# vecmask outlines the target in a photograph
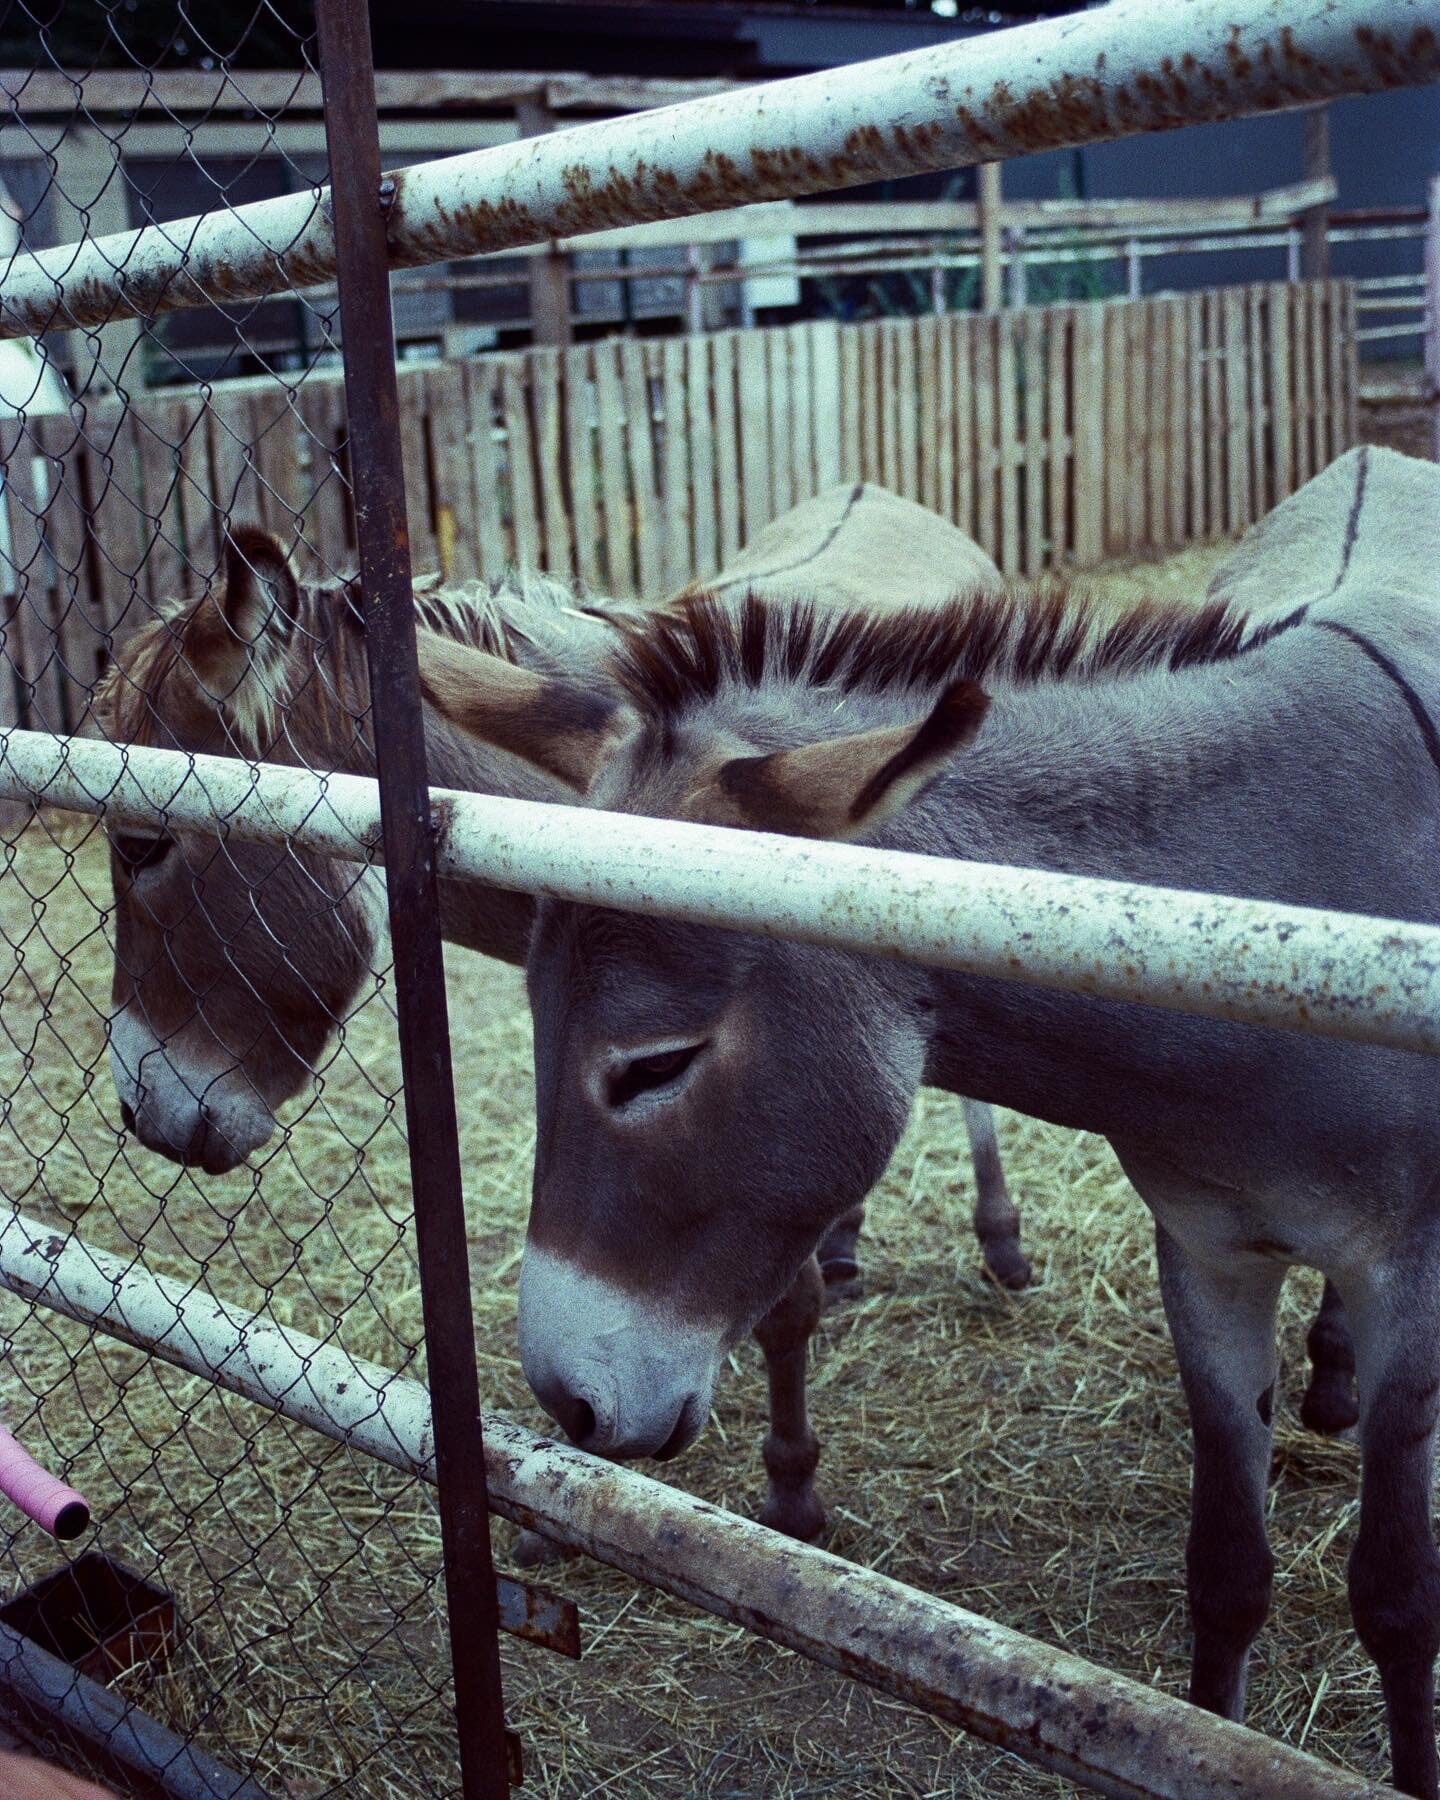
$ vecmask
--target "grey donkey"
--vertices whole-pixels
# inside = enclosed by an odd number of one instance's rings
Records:
[[[1277,1373],[1274,1308],[1290,1265],[1321,1269],[1345,1307],[1357,1362],[1363,1485],[1348,1578],[1354,1622],[1381,1675],[1397,1786],[1416,1796],[1440,1795],[1432,1715],[1440,1614],[1440,1564],[1431,1524],[1432,1455],[1440,1389],[1440,1068],[1433,1059],[542,899],[526,961],[536,1040],[537,1145],[519,1317],[521,1357],[535,1393],[576,1442],[608,1455],[677,1454],[702,1430],[724,1354],[793,1284],[835,1219],[861,1202],[886,1167],[921,1082],[1106,1136],[1154,1218],[1161,1287],[1193,1430],[1194,1466],[1187,1576],[1194,1635],[1190,1698],[1231,1718],[1242,1714],[1249,1649],[1269,1607],[1273,1564],[1263,1520]],[[638,630],[615,663],[621,700],[549,685],[536,698],[588,803],[616,810],[1440,923],[1440,469],[1363,449],[1342,458],[1258,528],[1224,591],[1203,609],[1143,607],[1109,622],[1066,595],[974,593],[945,608],[876,619],[743,595],[703,596]],[[475,652],[458,726],[516,748]]]

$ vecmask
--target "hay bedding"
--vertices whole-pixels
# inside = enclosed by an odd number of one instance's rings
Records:
[[[1184,1680],[1183,1548],[1189,1464],[1181,1402],[1155,1284],[1146,1218],[1103,1143],[1002,1114],[1001,1144],[1039,1278],[1033,1291],[1011,1298],[982,1282],[967,1223],[971,1196],[959,1102],[927,1092],[869,1214],[866,1299],[826,1317],[812,1385],[834,1550],[1083,1655],[1175,1690]],[[131,1688],[151,1708],[287,1795],[411,1796],[454,1791],[437,1619],[438,1531],[430,1492],[113,1342],[0,1295],[0,1333],[10,1337],[4,1417],[90,1493],[103,1547],[175,1589],[192,1630],[169,1675]],[[392,1020],[383,987],[350,1022],[321,1090],[258,1170],[197,1181],[120,1137],[102,1046],[109,963],[101,915],[109,894],[104,848],[88,823],[51,814],[28,829],[0,879],[0,1183],[9,1202],[177,1275],[200,1265],[215,1291],[342,1342],[357,1353],[423,1373]],[[548,1575],[581,1603],[589,1651],[578,1667],[506,1640],[509,1712],[526,1739],[530,1793],[549,1796],[837,1796],[1063,1794],[1067,1785],[595,1565],[572,1564]],[[1288,1299],[1272,1516],[1278,1604],[1255,1654],[1251,1719],[1261,1728],[1373,1773],[1383,1762],[1379,1692],[1350,1628],[1342,1565],[1356,1507],[1356,1451],[1305,1435],[1296,1417],[1313,1280],[1295,1279]],[[541,1425],[513,1355],[515,1285],[533,1142],[527,1020],[519,975],[454,952],[449,965],[483,1388],[491,1404]],[[758,1353],[747,1345],[721,1387],[713,1427],[668,1477],[728,1507],[753,1511],[763,1494],[764,1385]],[[1189,551],[1160,564],[1108,571],[1114,592],[1201,592],[1218,551]],[[10,1589],[57,1564],[57,1548],[28,1528],[3,1543],[3,1584]]]

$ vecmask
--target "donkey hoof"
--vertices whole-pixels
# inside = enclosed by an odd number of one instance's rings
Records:
[[[825,1261],[820,1265],[825,1289],[825,1301],[826,1305],[861,1298],[864,1293],[864,1279],[857,1261],[849,1257],[835,1257]]]
[[[1024,1289],[1032,1281],[1032,1266],[1016,1244],[1011,1242],[987,1246],[984,1253],[985,1269],[992,1280],[1000,1287],[1013,1291]]]
[[[521,1529],[516,1536],[512,1554],[513,1563],[522,1568],[536,1568],[575,1559],[581,1553],[568,1546],[557,1542],[532,1529]]]
[[[1358,1423],[1359,1409],[1354,1387],[1348,1376],[1323,1378],[1316,1376],[1304,1395],[1300,1409],[1302,1422],[1308,1429],[1325,1436],[1338,1436]]]
[[[780,1498],[773,1495],[768,1499],[759,1516],[759,1523],[802,1543],[815,1543],[823,1534],[827,1522],[826,1513],[814,1494],[801,1497]]]

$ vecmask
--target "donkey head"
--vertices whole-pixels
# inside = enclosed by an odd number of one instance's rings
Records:
[[[577,1443],[612,1456],[677,1453],[701,1432],[722,1358],[782,1294],[831,1222],[865,1197],[888,1163],[926,1065],[926,978],[922,972],[822,948],[548,900],[539,903],[527,970],[535,1033],[537,1144],[532,1207],[520,1286],[520,1346],[526,1374],[540,1400]],[[981,725],[986,698],[970,681],[906,704],[902,723],[862,697],[828,693],[820,707],[795,704],[795,694],[722,681],[695,703],[649,707],[644,692],[606,701],[552,684],[549,760],[566,759],[587,802],[615,810],[815,837],[854,838],[903,833],[905,810]],[[477,664],[471,688],[471,724],[521,750],[495,711],[475,701],[487,678]]]
[[[292,848],[274,849],[224,839],[218,832],[117,829],[110,833],[116,936],[110,1036],[111,1064],[124,1122],[150,1148],[213,1173],[231,1169],[271,1136],[277,1108],[303,1086],[338,1020],[350,1009],[372,956],[382,917],[376,879],[353,865],[333,864]],[[263,531],[239,528],[227,542],[221,584],[197,601],[165,608],[124,641],[96,699],[97,724],[114,741],[332,767],[354,762],[358,728],[340,677],[346,658],[335,653],[333,611],[300,585],[280,545]]]

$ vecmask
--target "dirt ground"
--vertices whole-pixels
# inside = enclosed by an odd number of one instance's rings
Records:
[[[1190,1461],[1144,1213],[1103,1142],[1005,1114],[1000,1141],[1038,1280],[1013,1297],[983,1282],[967,1224],[972,1196],[958,1101],[927,1092],[871,1208],[864,1248],[866,1296],[827,1315],[813,1357],[813,1397],[834,1551],[1166,1690],[1182,1691],[1187,1653],[1181,1572]],[[5,1419],[91,1495],[103,1546],[176,1592],[191,1630],[168,1675],[130,1682],[145,1704],[284,1795],[407,1796],[454,1791],[436,1607],[437,1529],[430,1493],[116,1344],[3,1296],[0,1341],[10,1343]],[[388,1364],[423,1371],[391,1014],[383,986],[347,1027],[317,1099],[301,1104],[258,1168],[198,1178],[145,1154],[119,1132],[105,1058],[107,861],[91,827],[50,814],[14,844],[0,877],[0,1187],[23,1212],[112,1249],[136,1248],[161,1273],[201,1269],[209,1288]],[[577,1666],[506,1640],[509,1715],[525,1740],[529,1793],[548,1796],[834,1797],[1061,1794],[1067,1785],[599,1566],[573,1563],[543,1576],[580,1603],[587,1650]],[[1318,1285],[1297,1277],[1288,1296],[1270,1522],[1277,1559],[1276,1609],[1253,1661],[1252,1723],[1372,1775],[1384,1768],[1381,1701],[1348,1619],[1343,1562],[1356,1511],[1356,1450],[1301,1430],[1302,1334]],[[482,1390],[488,1405],[542,1427],[514,1357],[515,1289],[533,1146],[528,1021],[519,975],[458,951],[449,960]],[[665,1479],[742,1512],[759,1506],[765,1392],[758,1353],[746,1347],[722,1382],[712,1427]],[[1112,593],[1201,592],[1219,549],[1105,570]],[[58,1563],[57,1547],[2,1516],[3,1583],[11,1588]]]

